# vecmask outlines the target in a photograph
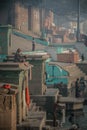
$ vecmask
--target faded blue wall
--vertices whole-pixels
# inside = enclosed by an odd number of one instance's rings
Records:
[[[6,55],[2,54],[0,54],[0,62],[3,62],[4,59],[6,59]]]
[[[61,82],[65,83],[63,84],[68,84],[68,78],[67,80],[68,72],[62,69],[58,66],[51,65],[47,64],[50,62],[46,62],[46,71],[47,75],[46,84],[49,84],[47,85],[52,84],[57,84]],[[66,77],[63,77],[64,76]]]

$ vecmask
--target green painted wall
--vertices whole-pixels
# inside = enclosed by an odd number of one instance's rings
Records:
[[[3,25],[1,26],[0,27],[0,54],[9,54],[10,53],[11,45],[11,38],[12,26],[10,25]]]
[[[47,77],[46,84],[50,85],[55,84],[61,83],[62,82],[67,85],[68,83],[68,77],[67,79],[68,73],[66,71],[55,65],[49,65],[47,61],[46,63],[46,67]]]

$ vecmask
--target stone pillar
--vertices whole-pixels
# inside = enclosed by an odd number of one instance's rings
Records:
[[[45,67],[45,62],[47,58],[48,60],[49,56],[48,54],[43,54],[45,53],[41,54],[41,52],[38,56],[37,52],[35,55],[30,54],[28,59],[30,64],[32,64],[33,65],[32,70],[32,80],[29,80],[29,84],[30,84],[29,88],[31,96],[32,95],[44,95],[46,91],[46,87],[47,88],[45,84],[46,75],[45,70],[46,72]]]
[[[44,83],[45,83],[44,76],[45,76],[45,72],[44,68],[45,64],[43,60],[38,61],[40,60],[33,60],[28,62],[32,62],[30,63],[34,65],[34,67],[32,69],[32,80],[29,81],[30,85],[29,87],[30,91],[30,94],[33,95],[39,95],[37,94],[42,95],[46,92],[45,91],[46,87]]]
[[[21,27],[20,24],[21,26],[20,20],[21,22],[21,11],[20,2],[15,2],[14,5],[14,9],[15,21],[15,29],[16,27],[19,31]]]
[[[40,32],[40,13],[38,8],[33,7],[31,11],[31,17],[32,15],[31,19],[32,23],[31,22],[31,27],[32,31],[36,34],[39,34]]]

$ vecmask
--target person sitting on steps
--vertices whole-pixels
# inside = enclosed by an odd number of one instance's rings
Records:
[[[14,58],[14,62],[24,62],[26,59],[26,55],[25,57],[22,53],[22,50],[19,48],[18,48],[15,54]]]

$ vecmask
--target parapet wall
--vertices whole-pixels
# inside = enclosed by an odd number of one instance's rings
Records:
[[[63,53],[57,54],[57,61],[60,62],[73,63],[77,63],[79,60],[79,54],[76,52],[72,52],[68,53]]]

